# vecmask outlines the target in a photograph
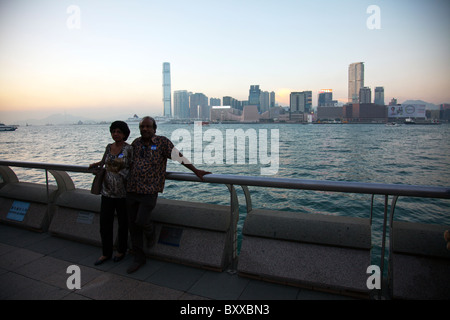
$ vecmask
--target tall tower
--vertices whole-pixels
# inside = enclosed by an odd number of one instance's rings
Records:
[[[380,105],[385,105],[384,98],[384,87],[376,87],[375,90],[375,96],[374,103]]]
[[[359,103],[371,103],[371,89],[368,87],[361,87],[359,93]]]
[[[260,108],[260,97],[261,91],[259,87],[259,85],[252,85],[250,86],[249,95],[249,105],[256,105],[258,108],[258,112]]]
[[[170,68],[170,63],[164,61],[163,66],[163,102],[164,108],[163,115],[167,117],[172,117],[171,106],[171,89]]]
[[[359,103],[359,93],[361,88],[364,87],[364,62],[359,62],[357,63],[353,63],[349,65],[348,80],[348,103]]]

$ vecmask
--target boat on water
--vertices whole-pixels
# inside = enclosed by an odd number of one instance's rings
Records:
[[[414,120],[411,118],[407,118],[404,120],[404,124],[416,124],[415,120]]]
[[[127,119],[126,122],[133,123],[137,123],[141,121],[143,119],[141,118],[136,114],[134,114],[134,116]]]
[[[154,118],[158,126],[160,124],[170,123],[171,121],[171,119],[165,116],[155,116]]]
[[[410,118],[406,118],[408,119],[405,119],[404,124],[424,125],[439,125],[442,123],[437,120],[433,119],[434,120],[420,120],[416,122],[416,121]]]
[[[0,131],[14,131],[18,128],[15,126],[9,126],[2,123],[0,123]]]
[[[154,117],[153,117],[158,125],[160,124],[169,123],[171,122],[171,119],[167,117],[163,116],[156,116]],[[134,116],[127,119],[126,122],[131,123],[138,123],[143,119],[140,117],[136,114],[134,114]]]
[[[393,122],[389,122],[384,125],[388,126],[392,126],[397,127],[402,125],[401,123]]]

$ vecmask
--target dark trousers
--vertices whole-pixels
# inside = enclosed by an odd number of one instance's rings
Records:
[[[102,196],[101,199],[100,222],[100,232],[102,243],[102,251],[104,256],[111,257],[113,253],[113,245],[114,241],[113,236],[114,214],[116,211],[118,222],[118,238],[117,251],[121,253],[126,253],[128,238],[128,224],[126,202],[126,198],[113,198]]]
[[[133,252],[135,255],[134,261],[140,263],[144,263],[146,258],[143,250],[144,242],[143,236],[145,236],[148,242],[154,235],[154,228],[151,219],[151,213],[156,205],[158,194],[149,194],[149,195],[133,193],[127,193],[127,208],[129,229]]]

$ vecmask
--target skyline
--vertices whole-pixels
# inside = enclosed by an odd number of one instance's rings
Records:
[[[162,115],[163,109],[162,63],[169,62],[171,67],[171,92],[182,90],[205,94],[209,98],[231,97],[247,101],[250,85],[259,85],[262,91],[275,91],[277,104],[288,107],[290,92],[309,90],[313,92],[313,106],[317,106],[317,94],[322,89],[333,89],[333,99],[345,103],[348,96],[348,66],[356,62],[364,62],[365,74],[364,85],[374,90],[378,85],[385,88],[385,104],[395,97],[400,102],[407,100],[423,100],[435,104],[450,103],[450,39],[449,2],[445,0],[423,1],[416,0],[384,1],[324,1],[320,2],[287,0],[258,2],[254,1],[218,3],[204,1],[155,3],[146,1],[41,0],[32,2],[8,0],[0,2],[0,122],[11,122],[20,119],[65,112],[95,118],[130,117],[134,114]],[[374,4],[379,10],[378,23],[380,28],[370,29],[369,24],[374,22],[374,12],[367,9]]]

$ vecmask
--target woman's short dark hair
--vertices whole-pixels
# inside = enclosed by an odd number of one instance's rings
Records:
[[[124,141],[126,141],[130,134],[130,130],[126,122],[122,121],[118,120],[120,121],[115,121],[111,124],[110,129],[111,134],[113,130],[118,129],[124,134]]]

